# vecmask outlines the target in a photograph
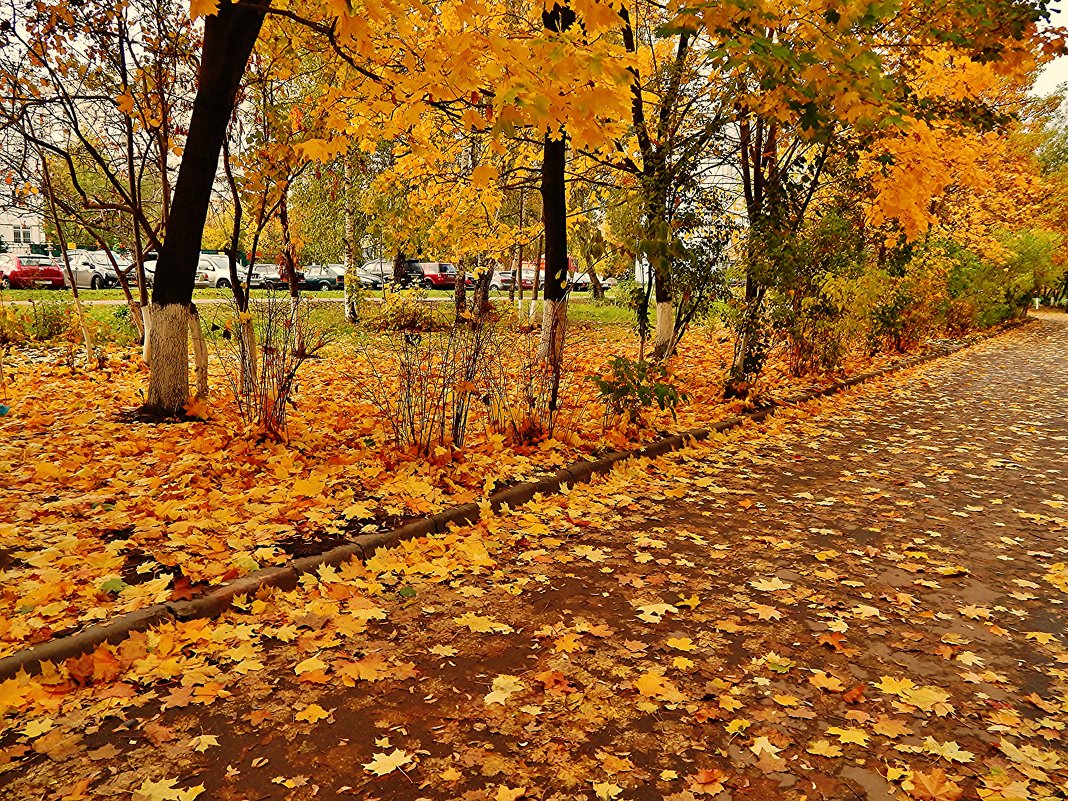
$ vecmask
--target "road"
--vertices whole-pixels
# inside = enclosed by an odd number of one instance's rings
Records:
[[[27,720],[30,732],[62,732],[69,747],[28,754],[0,778],[8,796],[36,798],[86,779],[86,797],[116,798],[161,781],[211,799],[674,799],[925,799],[1054,797],[1068,779],[1066,605],[1068,598],[1068,321],[1048,317],[949,357],[659,460],[634,464],[600,481],[453,534],[448,546],[423,545],[321,576],[288,596],[248,603],[216,624],[200,623],[127,644],[136,673],[117,683],[106,670],[48,714]]]

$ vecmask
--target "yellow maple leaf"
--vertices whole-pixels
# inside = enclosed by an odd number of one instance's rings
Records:
[[[219,0],[190,0],[190,18],[195,20],[201,17],[212,16],[217,15],[219,8]]]
[[[811,754],[832,758],[840,757],[844,753],[838,745],[833,744],[826,740],[820,739],[810,744],[806,751]]]
[[[861,745],[866,745],[868,740],[868,736],[862,729],[852,728],[831,727],[827,729],[827,733],[838,738],[840,742],[844,744],[851,743]]]
[[[680,702],[685,700],[685,696],[680,693],[675,685],[661,674],[655,671],[648,671],[632,683],[642,696],[652,697],[669,702]]]
[[[295,715],[295,720],[311,723],[315,723],[321,720],[329,717],[330,713],[317,704],[312,703],[306,706]]]
[[[521,679],[516,676],[504,674],[497,676],[493,681],[493,690],[484,697],[484,703],[488,706],[494,704],[505,705],[511,696],[525,689]]]
[[[362,764],[365,770],[378,776],[384,776],[412,762],[412,755],[400,749],[396,749],[389,754],[383,753],[375,754],[370,762]]]
[[[216,735],[200,735],[192,738],[191,745],[193,750],[201,753],[212,747],[218,747],[219,745]]]
[[[690,637],[673,637],[666,640],[666,643],[669,647],[686,652],[693,652],[697,648]]]
[[[305,479],[298,479],[293,482],[291,489],[292,495],[311,497],[322,494],[325,484],[325,477],[316,475],[312,475]]]
[[[733,735],[742,733],[751,725],[751,721],[743,718],[739,718],[731,721],[725,727],[725,731],[729,734]]]
[[[297,664],[293,671],[298,675],[314,671],[325,670],[329,665],[316,656],[312,656]]]
[[[902,678],[898,679],[884,675],[878,683],[874,684],[875,687],[885,693],[895,695],[899,695],[910,690],[916,686],[914,682],[907,678]]]
[[[809,682],[815,687],[826,690],[830,692],[840,692],[845,689],[843,684],[840,679],[821,670],[816,670],[809,678]]]

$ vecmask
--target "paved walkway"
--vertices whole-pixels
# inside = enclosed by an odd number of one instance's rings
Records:
[[[132,641],[114,657],[129,672],[82,666],[54,709],[27,714],[23,729],[0,738],[3,798],[181,798],[224,799],[741,799],[1060,799],[1068,786],[1068,614],[1068,321],[1048,318],[954,356],[662,460],[633,465],[598,483],[453,535],[449,544],[382,555],[368,566],[329,571],[286,597],[252,601],[219,623]]]

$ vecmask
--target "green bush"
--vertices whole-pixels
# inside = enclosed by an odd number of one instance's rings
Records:
[[[43,291],[34,293],[27,297],[28,304],[19,306],[5,304],[0,315],[0,344],[20,344],[30,340],[46,341],[67,335],[72,329],[75,317],[73,305],[62,293]]]
[[[615,306],[637,312],[641,308],[646,290],[646,287],[632,279],[627,278],[618,281],[616,285],[606,292],[606,298]]]
[[[671,381],[671,376],[661,362],[636,361],[618,355],[609,361],[610,375],[591,377],[604,399],[609,413],[625,416],[630,421],[641,420],[642,409],[656,404],[662,410],[669,410],[675,418],[677,404],[686,399],[685,394],[679,392]]]

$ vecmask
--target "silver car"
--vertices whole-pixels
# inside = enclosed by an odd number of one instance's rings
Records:
[[[79,289],[99,289],[115,287],[120,283],[106,251],[71,250],[67,254],[75,283]],[[128,263],[119,262],[121,268],[128,267]],[[64,271],[64,281],[67,285],[66,271]]]
[[[221,254],[209,254],[201,253],[195,279],[195,288],[228,288],[232,286],[228,256]],[[256,287],[262,284],[262,277],[255,268],[248,283],[250,287]],[[245,282],[247,269],[244,265],[237,264],[237,272],[239,281]]]

